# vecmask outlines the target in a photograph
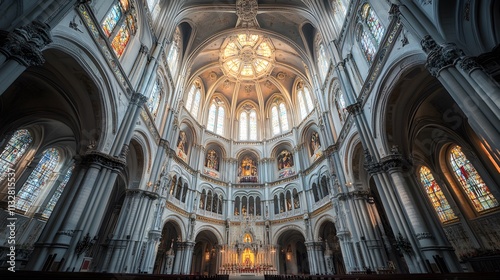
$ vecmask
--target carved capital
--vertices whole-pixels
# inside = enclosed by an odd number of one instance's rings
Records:
[[[258,24],[256,18],[257,13],[258,9],[258,4],[257,0],[238,0],[236,3],[236,14],[238,17],[238,21],[237,28],[238,26],[247,27],[251,27],[258,26]]]
[[[427,57],[426,67],[432,76],[437,77],[439,76],[439,72],[445,68],[454,65],[457,60],[464,56],[463,51],[458,48],[455,44],[447,44],[443,46],[438,46],[434,40],[429,36],[425,36],[421,43],[423,50],[428,53],[428,59]]]
[[[410,163],[400,155],[396,154],[393,154],[382,159],[383,170],[386,171],[402,170],[408,168],[410,165]]]
[[[124,160],[114,157],[113,156],[96,151],[89,151],[83,156],[82,157],[82,164],[88,164],[86,165],[95,164],[112,169],[121,170],[126,166],[126,162]]]
[[[458,63],[459,67],[461,67],[465,72],[469,73],[473,71],[473,70],[480,69],[482,68],[480,64],[476,61],[476,58],[472,57],[463,57]]]
[[[0,51],[10,58],[14,59],[25,66],[37,66],[42,65],[45,61],[41,51],[45,46],[52,42],[52,39],[49,26],[45,23],[37,21],[33,21],[33,22],[25,26],[15,29],[14,31],[7,35],[4,45],[0,49]]]

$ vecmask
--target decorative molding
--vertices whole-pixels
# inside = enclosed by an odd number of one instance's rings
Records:
[[[464,52],[458,48],[455,44],[446,44],[442,46],[439,46],[430,35],[426,35],[421,42],[422,49],[428,54],[427,61],[425,65],[428,70],[432,76],[437,77],[439,76],[440,71],[450,66],[453,66],[457,60],[464,56]]]
[[[101,152],[95,151],[89,151],[84,155],[82,157],[82,163],[85,164],[95,164],[108,168],[116,169],[121,171],[126,165],[126,161],[120,158],[115,157]]]
[[[45,61],[41,51],[43,48],[52,42],[50,26],[45,23],[38,21],[34,21],[29,24],[16,29],[7,35],[4,45],[0,49],[0,51],[7,57],[15,60],[26,67],[33,66],[41,66]]]

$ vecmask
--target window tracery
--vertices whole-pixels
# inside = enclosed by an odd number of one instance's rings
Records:
[[[15,166],[24,155],[29,147],[33,139],[29,131],[25,129],[20,129],[15,132],[7,143],[5,147],[0,155],[0,174],[6,174],[9,169],[13,169]],[[0,183],[7,176],[0,175]]]
[[[111,39],[110,43],[117,57],[121,57],[129,41],[131,36],[135,35],[137,28],[137,17],[135,7],[127,0],[120,0],[114,4],[104,19],[101,26],[106,36]]]
[[[457,219],[457,217],[449,204],[447,199],[442,191],[440,186],[435,180],[433,175],[428,167],[422,166],[419,171],[420,181],[425,190],[425,191],[441,222],[445,222]]]

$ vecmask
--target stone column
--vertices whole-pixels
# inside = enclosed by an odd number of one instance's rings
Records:
[[[496,149],[500,151],[500,130],[498,112],[489,101],[492,98],[485,93],[479,94],[464,76],[465,73],[460,73],[454,65],[456,61],[460,60],[463,55],[462,51],[452,44],[448,44],[441,46],[437,44],[431,36],[425,36],[421,42],[422,49],[428,54],[426,66],[432,76],[436,77],[440,81],[457,104],[466,116],[470,125],[474,131]],[[494,90],[489,94],[494,96],[498,89]]]
[[[9,86],[30,66],[41,66],[45,61],[41,51],[52,42],[50,27],[45,23],[38,21],[34,21],[26,26],[24,26],[17,28],[12,32],[8,34],[3,45],[0,48],[0,95],[2,95]]]
[[[52,262],[62,262],[60,266],[64,272],[78,270],[84,255],[98,239],[97,233],[105,214],[105,209],[117,175],[125,167],[125,161],[97,151],[88,151],[78,162],[71,180],[67,184],[66,189],[59,199],[65,203],[57,203],[52,214],[55,218],[49,219],[35,247],[33,254],[27,266],[27,270],[42,270],[47,259],[53,257]]]

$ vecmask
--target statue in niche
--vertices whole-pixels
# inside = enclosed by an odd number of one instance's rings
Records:
[[[314,131],[313,131],[311,135],[310,145],[310,149],[311,148],[314,160],[315,160],[321,156],[322,154],[321,149],[321,145],[319,136],[318,132]]]
[[[255,160],[248,156],[247,156],[242,159],[242,160],[240,165],[238,169],[238,177],[240,178],[240,182],[257,182],[257,165],[255,161]]]
[[[205,161],[205,166],[208,168],[213,169],[219,171],[219,165],[218,156],[215,150],[209,150],[207,153]]]
[[[291,153],[287,150],[283,150],[278,156],[278,170],[283,170],[281,169],[289,168],[294,166],[293,157]]]
[[[180,131],[177,144],[177,156],[185,161],[187,160],[187,136],[185,132],[184,131]]]

